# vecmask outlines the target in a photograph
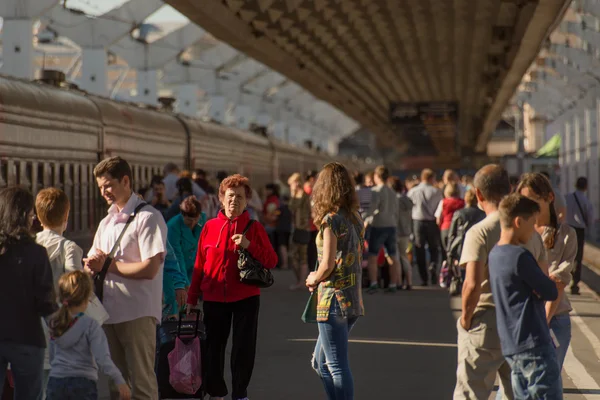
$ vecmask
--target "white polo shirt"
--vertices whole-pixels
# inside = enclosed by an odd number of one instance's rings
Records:
[[[106,277],[103,296],[103,304],[110,317],[105,324],[115,324],[134,320],[143,317],[152,316],[159,323],[161,319],[162,309],[162,289],[164,262],[164,256],[166,252],[167,228],[161,213],[149,205],[141,210],[130,225],[122,239],[114,257],[116,261],[128,263],[144,261],[158,254],[163,254],[163,260],[158,273],[152,280],[140,279],[129,279],[109,272]],[[134,193],[120,213],[115,204],[109,208],[107,216],[101,221],[95,236],[93,244],[88,254],[93,255],[98,249],[107,254],[111,251],[127,220],[141,201]]]

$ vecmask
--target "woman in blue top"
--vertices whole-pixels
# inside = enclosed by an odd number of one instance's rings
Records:
[[[180,213],[176,216],[168,221],[168,240],[173,248],[178,263],[181,271],[186,277],[187,281],[186,288],[190,285],[201,231],[207,219],[206,214],[202,212],[200,202],[193,196],[189,196],[182,201],[180,205]]]

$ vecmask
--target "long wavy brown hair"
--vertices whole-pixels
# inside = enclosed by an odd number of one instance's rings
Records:
[[[314,220],[315,225],[319,226],[326,215],[333,212],[344,211],[351,219],[358,219],[358,211],[359,207],[358,198],[356,193],[354,180],[344,165],[337,162],[333,162],[324,166],[319,174],[313,190],[312,196]]]
[[[521,178],[516,190],[517,193],[521,193],[524,188],[527,188],[545,201],[550,200],[551,196],[555,196],[551,183],[547,177],[540,173],[525,173]],[[556,235],[557,235],[559,226],[553,200],[549,203],[550,225],[544,227],[544,231],[542,237],[545,247],[549,249],[554,247]]]

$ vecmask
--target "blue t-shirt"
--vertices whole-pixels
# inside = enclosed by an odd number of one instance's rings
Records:
[[[552,343],[545,313],[544,302],[555,300],[559,294],[554,282],[548,278],[540,268],[532,254],[527,249],[513,245],[496,245],[489,254],[489,270],[492,293],[496,309],[497,327],[503,355],[508,356],[523,352],[542,345],[547,345]]]

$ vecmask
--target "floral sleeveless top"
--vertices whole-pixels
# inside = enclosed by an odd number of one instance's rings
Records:
[[[316,241],[319,263],[323,257],[323,232],[326,227],[330,228],[337,239],[337,253],[335,259],[335,268],[329,277],[318,285],[317,321],[323,322],[328,320],[332,300],[335,295],[344,317],[350,318],[364,315],[364,310],[361,285],[362,279],[362,258],[364,243],[364,232],[363,223],[358,213],[356,215],[356,222],[341,212],[328,214],[323,220]]]

